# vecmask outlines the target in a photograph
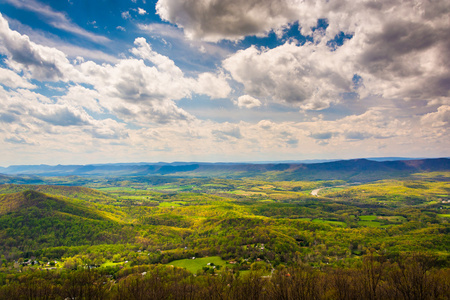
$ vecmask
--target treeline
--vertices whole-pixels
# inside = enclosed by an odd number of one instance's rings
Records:
[[[95,269],[78,268],[77,270],[31,271],[24,274],[3,274],[0,278],[0,299],[246,299],[349,299],[449,299],[450,291],[450,268],[439,269],[440,262],[433,257],[425,254],[415,254],[399,257],[395,260],[372,253],[364,257],[359,266],[351,268],[327,268],[320,270],[304,265],[299,265],[287,268],[280,266],[269,276],[255,270],[243,276],[227,268],[215,273],[199,271],[195,276],[184,269],[160,265],[145,265],[122,269],[113,268]]]

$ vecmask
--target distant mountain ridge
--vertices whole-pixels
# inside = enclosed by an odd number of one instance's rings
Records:
[[[0,169],[0,173],[8,175],[66,176],[135,176],[158,175],[193,176],[248,177],[263,175],[269,176],[276,180],[325,180],[338,178],[348,180],[374,180],[378,178],[398,176],[419,172],[442,171],[450,171],[450,158],[418,159],[407,159],[397,160],[393,158],[384,160],[377,158],[375,159],[360,159],[342,160],[314,163],[294,163],[290,162],[276,163],[209,163],[193,162],[155,163],[98,164],[84,165],[58,165],[54,166],[44,165],[19,165]]]

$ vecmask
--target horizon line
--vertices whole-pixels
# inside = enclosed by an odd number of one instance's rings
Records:
[[[378,160],[393,161],[410,160],[433,159],[443,159],[441,158],[449,159],[450,157],[446,156],[438,157],[403,157],[387,156],[385,157],[361,157],[351,158],[309,159],[297,159],[275,160],[244,161],[175,161],[167,162],[169,161],[147,162],[121,162],[99,163],[77,164],[31,164],[14,164],[7,166],[0,166],[0,168],[6,169],[11,167],[26,166],[47,166],[51,167],[62,166],[83,166],[106,165],[135,165],[142,164],[140,165],[150,164],[169,164],[182,163],[191,164],[195,163],[204,164],[260,164],[283,163],[302,163],[309,162],[313,163],[315,162],[319,163],[324,162],[342,161],[355,160],[365,159],[370,160]]]

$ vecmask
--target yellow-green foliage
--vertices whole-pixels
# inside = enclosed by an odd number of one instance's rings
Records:
[[[15,193],[11,194],[6,194],[0,195],[0,215],[2,215],[16,210],[27,202],[27,200],[23,194],[24,193]]]
[[[450,192],[450,182],[444,181],[420,181],[416,180],[384,180],[373,183],[350,187],[340,191],[324,193],[323,197],[342,198],[347,200],[374,203],[382,203],[386,205],[396,206],[416,204],[438,203],[444,200],[450,199],[449,190]]]
[[[113,198],[106,194],[90,188],[74,186],[67,186],[45,185],[23,185],[9,184],[0,185],[0,194],[6,194],[22,192],[27,190],[31,190],[51,195],[62,196],[79,199],[81,200],[92,201],[98,203],[102,202],[107,203],[114,200]]]

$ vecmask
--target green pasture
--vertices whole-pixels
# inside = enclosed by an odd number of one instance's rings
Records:
[[[227,263],[218,256],[213,256],[209,257],[190,259],[185,259],[173,261],[167,264],[168,265],[172,265],[176,267],[180,267],[186,269],[192,273],[196,273],[204,267],[208,267],[207,266],[208,263],[212,263],[217,266],[218,265],[222,266],[226,264]]]
[[[359,216],[360,221],[358,221],[358,225],[360,226],[369,227],[380,227],[381,225],[381,223],[377,221],[380,217],[376,215],[366,215],[364,216]]]
[[[106,262],[100,265],[102,266],[99,267],[112,267],[120,265],[124,265],[126,263],[124,262],[119,262],[115,263],[111,261],[108,261]]]
[[[390,222],[397,223],[402,223],[406,221],[406,218],[402,216],[383,216],[371,215],[368,215],[364,216],[359,216],[360,221],[358,221],[359,226],[374,227],[380,227],[381,225],[380,221],[382,220],[386,220]]]

